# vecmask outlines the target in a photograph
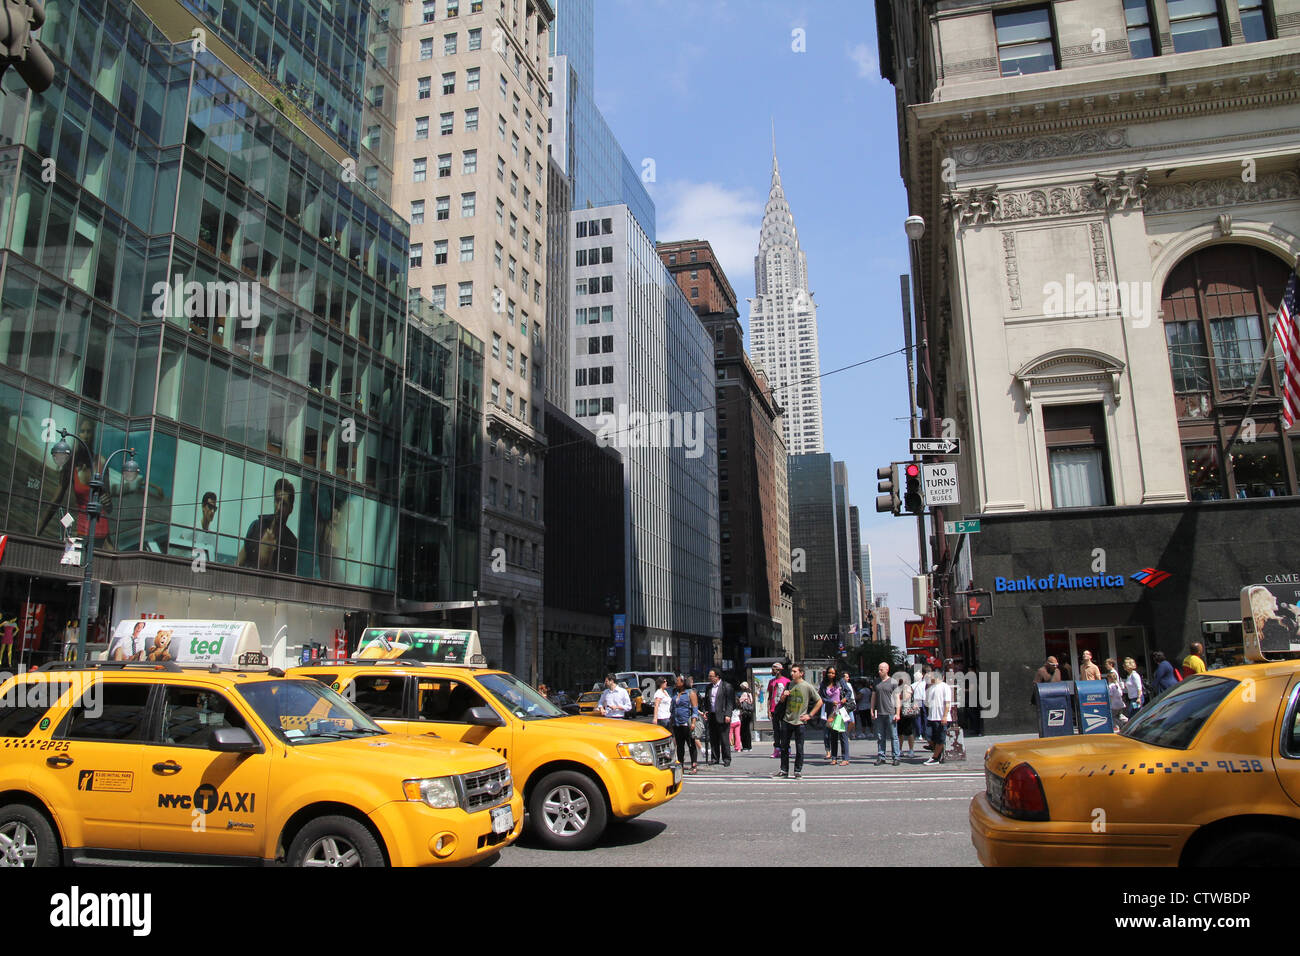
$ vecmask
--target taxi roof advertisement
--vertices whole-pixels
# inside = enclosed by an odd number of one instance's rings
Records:
[[[151,661],[226,666],[235,666],[244,656],[252,654],[261,655],[260,637],[256,624],[245,621],[178,619],[149,619],[145,620],[123,620],[115,628],[107,653],[107,660]]]
[[[399,657],[448,664],[464,664],[470,657],[481,653],[478,633],[472,630],[413,628],[369,628],[364,633],[356,656],[361,659],[390,659]]]

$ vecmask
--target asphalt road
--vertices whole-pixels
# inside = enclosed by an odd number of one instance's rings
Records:
[[[803,779],[772,779],[767,775],[778,767],[769,745],[758,745],[753,753],[736,755],[730,768],[701,767],[699,775],[688,777],[678,798],[633,820],[614,825],[593,849],[569,852],[545,850],[526,835],[497,859],[495,866],[751,865],[783,859],[809,865],[978,866],[970,839],[966,813],[972,796],[983,789],[983,752],[993,742],[1009,738],[969,739],[967,761],[924,767],[919,752],[914,762],[875,767],[875,742],[853,741],[851,767],[828,767],[818,738],[807,752]]]

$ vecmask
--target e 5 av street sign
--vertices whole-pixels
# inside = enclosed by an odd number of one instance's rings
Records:
[[[946,534],[978,533],[981,529],[980,519],[967,519],[950,522],[944,522],[944,530]]]
[[[960,455],[960,438],[909,438],[909,453],[913,455]]]

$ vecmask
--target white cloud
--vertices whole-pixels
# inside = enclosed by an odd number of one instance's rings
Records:
[[[733,190],[716,183],[674,180],[652,185],[653,196],[657,209],[657,234],[660,241],[695,239],[708,240],[733,286],[745,286],[745,276],[752,273],[765,201],[748,190]]]
[[[859,77],[871,80],[879,79],[879,66],[876,52],[866,43],[859,43],[848,49],[848,55],[855,65]]]

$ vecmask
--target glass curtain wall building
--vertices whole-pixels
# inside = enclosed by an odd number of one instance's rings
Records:
[[[407,226],[321,143],[273,107],[231,65],[190,42],[186,8],[210,26],[231,23],[219,3],[127,3],[122,0],[50,1],[41,38],[56,62],[56,85],[31,98],[11,74],[0,107],[0,209],[0,527],[12,535],[0,611],[44,605],[44,636],[54,638],[77,598],[59,587],[81,569],[59,567],[64,511],[74,514],[73,533],[96,537],[96,579],[112,583],[112,619],[148,614],[256,619],[266,639],[283,623],[298,642],[344,626],[346,612],[391,609],[397,584],[398,467],[406,316]],[[266,68],[322,93],[309,107],[339,143],[356,143],[350,93],[362,71],[364,30],[346,29],[367,4],[338,4],[342,20],[316,17],[331,4],[277,4]],[[84,514],[91,468],[128,444],[141,465],[138,479],[123,480],[120,454],[107,472],[107,514],[90,529]],[[50,458],[59,427],[79,434],[91,447],[60,470]],[[239,18],[227,39],[247,54],[245,21]],[[261,63],[261,26],[252,30],[252,58]]]
[[[421,603],[471,595],[477,584],[481,441],[484,344],[435,307],[413,295],[411,302],[402,429],[402,473],[398,596],[404,602]]]
[[[656,239],[656,210],[642,179],[648,169],[638,169],[629,161],[594,100],[594,0],[556,0],[556,25],[551,35],[551,152],[572,183],[571,208],[577,210],[614,204],[627,205],[650,240]]]

